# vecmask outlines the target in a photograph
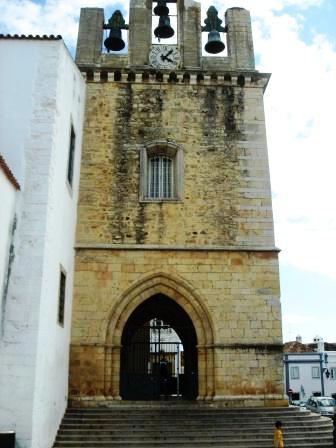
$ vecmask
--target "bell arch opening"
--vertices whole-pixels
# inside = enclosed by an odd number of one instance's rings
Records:
[[[129,317],[124,327],[121,338],[120,365],[120,397],[125,400],[152,400],[182,398],[193,400],[198,396],[198,361],[197,336],[193,323],[185,310],[177,303],[164,294],[159,293],[152,296],[140,304]]]

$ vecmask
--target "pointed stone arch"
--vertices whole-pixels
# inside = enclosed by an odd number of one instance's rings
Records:
[[[119,398],[120,358],[121,341],[123,330],[131,314],[144,302],[157,294],[162,294],[168,297],[182,307],[193,323],[197,337],[199,394],[198,399],[212,399],[215,394],[214,373],[214,363],[213,346],[214,340],[212,319],[201,298],[185,280],[175,275],[160,272],[156,272],[149,275],[136,282],[122,294],[110,311],[106,334],[106,345],[107,349],[105,363],[106,368],[105,377],[105,393],[113,399]]]

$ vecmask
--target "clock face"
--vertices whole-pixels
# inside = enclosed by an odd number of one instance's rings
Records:
[[[169,69],[173,69],[178,67],[180,63],[180,55],[178,47],[173,45],[153,45],[151,49],[149,57],[149,61],[150,65],[156,68]]]

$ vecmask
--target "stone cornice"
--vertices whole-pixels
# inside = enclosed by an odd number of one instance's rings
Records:
[[[259,87],[265,90],[272,74],[253,71],[219,71],[185,70],[178,70],[170,72],[166,70],[156,70],[144,65],[144,67],[131,69],[97,68],[93,68],[79,67],[85,80],[89,83],[104,83],[109,82],[145,84],[173,84],[182,86],[189,85],[210,85],[217,86],[226,85],[242,87]]]
[[[206,348],[210,348],[223,350],[227,349],[232,350],[246,350],[269,351],[277,351],[282,352],[283,350],[283,344],[281,343],[267,343],[257,342],[255,343],[233,343],[223,344],[219,343],[207,346],[206,347]]]
[[[78,243],[74,246],[76,250],[123,250],[136,251],[140,250],[163,251],[186,251],[184,252],[193,251],[212,251],[235,252],[270,252],[279,253],[280,249],[274,246],[231,246],[209,245],[204,245],[200,246],[194,245],[165,245],[143,244],[120,244],[98,243],[94,244],[84,243]]]

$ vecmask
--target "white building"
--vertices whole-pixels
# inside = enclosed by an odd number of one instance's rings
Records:
[[[71,305],[73,276],[74,244],[85,89],[82,77],[60,37],[13,37],[0,35],[0,152],[12,170],[20,185],[20,191],[10,185],[4,173],[0,173],[0,216],[1,220],[0,247],[0,295],[1,299],[0,346],[0,430],[15,430],[19,448],[50,448],[67,404],[68,372],[68,351],[71,323]]]
[[[285,392],[292,391],[292,399],[306,401],[311,395],[320,396],[330,396],[336,398],[336,350],[328,350],[336,344],[324,343],[322,338],[317,336],[314,340],[314,344],[303,344],[298,336],[296,343],[289,343],[285,344],[284,362],[285,376]]]

